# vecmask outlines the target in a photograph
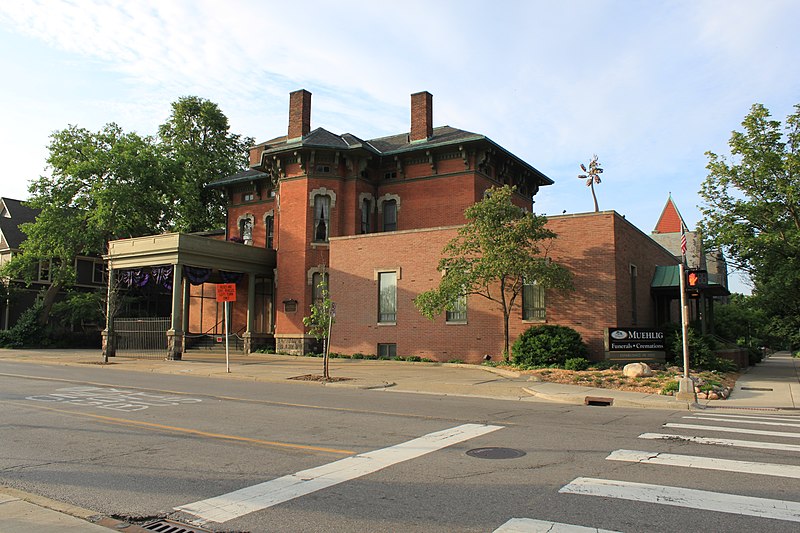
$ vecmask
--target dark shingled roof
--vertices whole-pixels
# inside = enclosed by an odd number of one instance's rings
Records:
[[[40,211],[40,210],[29,207],[22,201],[3,197],[0,200],[11,218],[0,216],[0,231],[3,235],[9,248],[14,249],[18,249],[20,245],[26,238],[25,234],[20,230],[19,226],[24,223],[33,222]]]
[[[285,135],[255,146],[264,148],[264,154],[276,154],[292,149],[307,147],[343,150],[362,149],[376,155],[387,156],[423,149],[427,149],[476,141],[485,141],[519,162],[538,177],[541,184],[554,184],[551,179],[489,138],[482,135],[448,126],[433,128],[431,138],[411,142],[409,132],[365,141],[351,134],[337,135],[319,127],[302,138],[289,140]],[[255,171],[245,171],[226,177],[215,179],[208,186],[215,187],[264,177],[246,173]]]
[[[208,186],[211,187],[216,187],[229,185],[256,180],[268,177],[268,175],[260,171],[252,169],[248,169],[229,176],[218,178],[211,181]]]

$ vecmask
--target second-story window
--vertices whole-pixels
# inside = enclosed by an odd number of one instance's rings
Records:
[[[383,203],[383,231],[397,231],[397,200],[389,200]]]
[[[329,237],[330,215],[330,197],[326,195],[316,195],[314,198],[314,215],[313,238],[314,242],[327,242]]]
[[[361,233],[365,234],[370,232],[370,218],[371,204],[369,199],[365,198],[362,202],[361,209]]]
[[[266,249],[274,249],[274,216],[265,216],[266,241]]]

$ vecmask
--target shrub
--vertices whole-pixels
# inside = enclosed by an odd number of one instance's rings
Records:
[[[355,353],[351,355],[351,359],[363,359],[365,358],[364,354],[360,353]]]
[[[562,366],[568,358],[585,358],[588,352],[586,346],[583,342],[579,333],[572,328],[554,325],[542,325],[532,327],[522,333],[512,346],[513,364],[524,367],[539,367],[553,365]]]
[[[422,360],[423,359],[419,356],[409,356],[405,358],[406,361],[411,362],[421,362]]]
[[[589,362],[586,358],[582,358],[572,358],[566,359],[564,366],[568,370],[581,371],[585,370],[589,368]]]
[[[38,322],[38,316],[42,308],[41,302],[37,302],[22,313],[14,326],[7,330],[0,332],[0,346],[10,348],[17,348],[31,346],[45,346],[49,344],[48,337],[45,333],[44,329]]]
[[[661,390],[661,395],[668,395],[669,392],[679,392],[679,382],[674,380],[665,384]]]

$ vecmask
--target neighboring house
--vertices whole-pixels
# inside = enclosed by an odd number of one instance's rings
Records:
[[[137,280],[168,279],[172,294],[167,357],[180,358],[190,335],[221,333],[223,304],[216,301],[216,283],[236,282],[238,299],[232,304],[231,329],[243,338],[245,352],[273,342],[278,351],[298,353],[309,351],[315,343],[301,321],[319,295],[319,282],[326,278],[338,310],[330,344],[333,352],[387,355],[418,355],[442,361],[458,359],[474,362],[502,351],[502,317],[494,305],[474,295],[435,321],[425,320],[413,305],[413,297],[437,285],[442,276],[436,269],[442,248],[464,221],[464,209],[482,199],[489,188],[506,184],[516,186],[515,203],[530,211],[539,189],[554,181],[486,136],[447,126],[433,128],[432,94],[424,92],[411,95],[410,132],[369,140],[311,127],[311,93],[301,90],[290,94],[288,134],[250,148],[250,169],[212,182],[209,186],[223,189],[228,199],[226,237],[224,241],[194,235],[172,234],[114,241],[108,245],[112,279]],[[592,359],[604,358],[604,329],[619,326],[655,327],[670,319],[671,294],[657,294],[652,285],[659,267],[678,263],[669,253],[617,213],[610,211],[550,217],[548,226],[558,234],[549,251],[552,258],[572,270],[577,290],[565,293],[527,286],[510,325],[514,336],[533,324],[552,323],[575,327],[589,343]],[[113,342],[105,345],[109,355],[116,349]]]
[[[706,251],[703,246],[702,237],[698,231],[690,231],[670,195],[651,235],[652,238],[667,250],[679,261],[683,258],[681,247],[682,233],[686,238],[686,268],[706,270],[708,274],[708,286],[703,288],[692,301],[690,306],[691,320],[700,320],[701,329],[704,333],[709,329],[713,332],[713,310],[715,301],[726,302],[729,295],[728,287],[727,264],[722,253],[718,251]],[[662,291],[671,291],[677,299],[679,278],[675,267],[659,269],[657,283]]]
[[[0,301],[0,329],[8,329],[14,325],[22,313],[34,304],[40,292],[51,283],[50,261],[41,261],[33,283],[27,285],[22,279],[3,279],[7,295]],[[21,244],[25,239],[25,235],[20,228],[22,224],[34,222],[39,210],[28,207],[25,202],[3,197],[0,201],[0,267],[20,251]],[[75,261],[76,273],[76,287],[85,290],[97,290],[105,287],[104,270],[104,261],[99,257],[76,257]]]

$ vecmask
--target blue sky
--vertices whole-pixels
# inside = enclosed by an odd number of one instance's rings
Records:
[[[649,234],[670,193],[691,228],[700,219],[698,191],[705,176],[706,150],[727,154],[727,141],[754,102],[763,103],[782,121],[800,101],[800,42],[796,30],[800,7],[796,0],[590,1],[416,1],[287,2],[246,0],[206,1],[168,1],[30,0],[0,3],[0,155],[4,163],[0,196],[25,199],[28,181],[44,173],[48,135],[71,124],[97,130],[110,121],[143,134],[153,134],[169,114],[171,101],[192,94],[215,101],[229,117],[233,131],[263,140],[286,133],[289,92],[303,87],[313,93],[312,126],[369,138],[409,131],[409,94],[427,89],[434,95],[434,123],[485,134],[556,181],[536,196],[535,211],[545,214],[592,211],[591,191],[577,177],[579,164],[596,152],[605,171],[597,192],[600,210],[614,209]],[[734,290],[744,290],[733,274]]]

